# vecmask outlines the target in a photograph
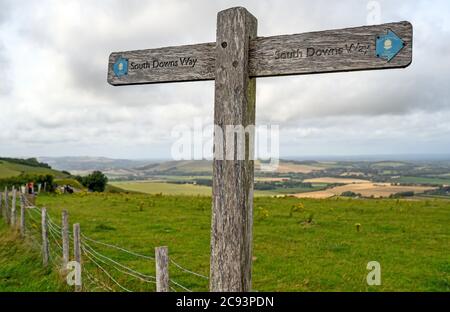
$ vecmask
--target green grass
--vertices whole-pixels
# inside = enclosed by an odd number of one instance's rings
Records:
[[[4,220],[0,218],[0,292],[19,292],[54,291],[62,291],[67,290],[62,282],[62,277],[57,273],[57,269],[51,266],[46,269],[42,267],[42,260],[39,249],[28,239],[22,240],[17,233],[12,231],[5,226]]]
[[[128,182],[110,182],[111,187],[119,188],[126,191],[138,192],[148,194],[159,194],[161,193],[165,195],[201,195],[208,196],[212,194],[211,187],[191,184],[178,184],[162,182],[147,181],[137,182],[132,181]],[[314,184],[312,188],[304,188],[300,187],[294,188],[276,188],[278,189],[264,191],[260,190],[255,190],[255,196],[274,196],[278,195],[317,191],[326,188],[327,184]]]
[[[254,234],[253,289],[260,291],[450,291],[450,206],[448,201],[436,200],[411,201],[391,200],[302,200],[288,197],[284,198],[259,197],[254,200]],[[200,196],[169,196],[138,194],[91,194],[81,193],[76,195],[38,196],[37,205],[48,207],[52,220],[59,220],[62,208],[69,210],[71,223],[80,222],[83,234],[103,242],[115,244],[146,255],[154,255],[154,246],[168,246],[170,257],[186,268],[205,275],[209,273],[211,198]],[[154,262],[141,259],[98,245],[91,244],[98,250],[110,257],[146,274],[154,275]],[[208,281],[182,272],[172,265],[170,269],[171,278],[194,291],[206,291]],[[382,273],[382,286],[366,286],[367,263],[374,260],[380,262]],[[120,283],[136,291],[154,291],[153,285],[134,280],[109,268]],[[102,274],[86,263],[86,268],[102,279]],[[17,262],[18,269],[25,270],[26,263]],[[43,277],[38,275],[31,277],[35,283]],[[361,232],[356,231],[355,223],[361,224]],[[291,215],[292,207],[300,207]]]
[[[395,180],[395,182],[404,183],[428,184],[439,185],[450,185],[450,178],[447,179],[443,178],[439,178],[419,177],[411,177],[405,176]]]
[[[161,193],[167,195],[211,195],[211,187],[189,184],[179,184],[160,182],[111,182],[110,184],[115,187],[117,187],[127,191],[139,192],[149,194],[159,194]]]
[[[53,175],[58,178],[63,178],[67,176],[59,171],[41,167],[36,167],[28,166],[20,164],[12,163],[5,161],[0,161],[0,178],[6,178],[10,177],[17,176],[23,173],[33,175],[42,175],[49,174]]]

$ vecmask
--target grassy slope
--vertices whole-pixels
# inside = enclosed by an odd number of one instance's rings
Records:
[[[10,231],[5,224],[0,217],[0,292],[4,292],[29,291],[33,292],[38,291],[61,291],[65,289],[59,276],[53,268],[45,269],[42,266],[42,259],[40,254],[40,250],[35,248],[30,241],[22,241],[17,234]]]
[[[124,190],[149,194],[157,194],[161,193],[167,195],[204,195],[206,196],[211,195],[211,187],[198,185],[186,184],[179,184],[160,182],[138,182],[131,181],[127,182],[111,182],[110,186]],[[260,190],[255,190],[255,196],[272,196],[286,194],[290,194],[316,191],[324,189],[327,184],[318,184],[310,188],[304,188],[300,187],[294,188],[280,188],[273,190],[264,191]]]
[[[35,167],[12,163],[5,161],[0,161],[0,178],[4,178],[21,175],[21,173],[32,174],[51,174],[56,177],[61,178],[65,177],[65,175],[59,171],[40,167]]]
[[[211,195],[211,188],[206,186],[202,186],[189,184],[178,184],[159,182],[112,182],[111,185],[125,190],[150,194],[156,194],[160,193],[174,195]]]
[[[253,286],[257,291],[450,291],[450,263],[448,255],[450,244],[450,206],[448,201],[346,200],[301,200],[293,198],[264,198],[255,198]],[[169,196],[154,196],[142,194],[76,194],[78,195],[46,196],[38,197],[38,204],[47,206],[53,220],[58,220],[63,207],[70,211],[70,222],[80,222],[83,233],[96,239],[118,245],[143,254],[152,255],[156,246],[168,245],[170,256],[183,266],[208,276],[209,266],[210,217],[211,198],[207,197]],[[154,263],[133,258],[119,252],[96,246],[102,252],[142,272],[154,275]],[[171,266],[171,278],[196,291],[207,290],[207,280],[186,274]],[[380,261],[382,270],[382,287],[367,286],[365,281],[367,273],[366,264],[373,260]],[[136,282],[121,275],[115,275],[122,284],[135,290],[154,290],[153,285]],[[290,216],[291,207],[303,202],[304,208]],[[355,223],[361,223],[362,232],[356,232]],[[304,223],[312,214],[313,224]]]
[[[444,185],[450,185],[450,178],[440,178],[420,177],[413,177],[405,176],[395,180],[396,182],[405,183],[429,184]]]

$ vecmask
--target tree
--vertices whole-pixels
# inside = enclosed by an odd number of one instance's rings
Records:
[[[104,192],[105,189],[108,181],[108,179],[102,172],[98,171],[94,171],[89,175],[85,177],[83,177],[81,183],[91,191],[96,192]]]

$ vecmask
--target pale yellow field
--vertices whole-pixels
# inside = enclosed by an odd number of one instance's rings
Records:
[[[377,198],[384,197],[388,197],[393,194],[404,192],[412,191],[416,193],[421,193],[425,191],[435,189],[435,187],[409,186],[393,186],[388,183],[377,183],[368,182],[364,183],[360,183],[350,184],[344,185],[321,191],[304,193],[295,194],[296,197],[301,198],[329,198],[335,196],[339,196],[343,193],[349,191],[360,194],[365,197],[373,196]]]
[[[310,165],[306,165],[291,163],[286,163],[282,162],[284,163],[280,163],[277,169],[277,172],[282,173],[288,173],[292,172],[297,173],[309,173],[313,171],[318,171],[326,169],[326,167],[322,167]]]
[[[285,178],[269,177],[257,177],[256,176],[255,181],[262,182],[281,182],[290,180],[290,178]]]
[[[347,184],[366,183],[370,183],[370,181],[368,180],[359,179],[343,178],[321,177],[323,178],[318,178],[308,179],[304,180],[304,182],[315,183],[322,183],[333,184],[337,183],[342,184]]]

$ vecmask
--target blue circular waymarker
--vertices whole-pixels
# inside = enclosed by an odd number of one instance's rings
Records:
[[[116,61],[113,66],[113,70],[116,76],[119,77],[123,76],[128,74],[128,59],[127,59],[120,57],[116,60]]]

